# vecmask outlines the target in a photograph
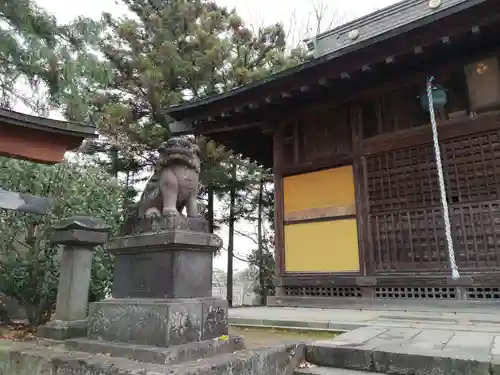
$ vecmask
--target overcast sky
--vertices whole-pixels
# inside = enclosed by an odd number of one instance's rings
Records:
[[[321,4],[321,0],[216,0],[217,4],[236,9],[241,17],[249,24],[256,26],[278,22],[282,22],[289,31],[294,34],[294,39],[315,35],[316,29],[313,13],[314,5]],[[54,0],[36,0],[39,5],[55,15],[60,23],[66,23],[79,16],[99,18],[102,12],[109,12],[117,16],[126,15],[126,9],[114,0],[98,0],[74,1],[66,3]],[[322,31],[327,28],[332,20],[336,22],[348,21],[359,17],[397,2],[396,0],[323,0],[322,4],[325,11],[324,21],[322,27]],[[255,244],[239,236],[235,241],[235,252],[243,258]],[[226,269],[227,253],[223,250],[221,255],[215,259],[214,266],[221,269]],[[234,264],[236,271],[245,268],[245,263],[235,259]],[[227,246],[227,229],[219,233]],[[240,228],[248,232],[253,231],[247,224],[245,228]]]
[[[270,23],[278,21],[286,23],[294,12],[300,15],[302,20],[311,12],[312,4],[319,4],[322,0],[217,0],[216,3],[231,8],[236,8],[239,14],[246,20],[250,22],[265,22]],[[91,17],[99,17],[101,12],[105,11],[117,14],[125,14],[125,8],[114,0],[88,0],[80,2],[63,3],[53,0],[36,0],[39,5],[55,14],[61,22],[66,22],[80,15]],[[345,15],[349,18],[358,17],[392,4],[396,2],[395,0],[351,0],[347,1],[335,0],[323,0],[323,4],[327,6],[331,14],[337,12]]]

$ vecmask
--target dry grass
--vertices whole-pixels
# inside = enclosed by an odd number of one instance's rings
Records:
[[[230,327],[229,331],[230,335],[236,336],[240,336],[244,338],[245,346],[249,349],[253,349],[263,347],[288,341],[313,340],[320,340],[331,339],[338,334],[321,331],[300,331],[296,330],[256,328]],[[28,325],[20,323],[13,323],[8,325],[0,325],[0,340],[27,341],[36,339],[36,333],[34,328]]]
[[[320,331],[303,331],[279,329],[253,328],[233,327],[231,326],[229,330],[230,335],[239,336],[244,337],[245,346],[249,349],[253,349],[268,346],[270,345],[288,341],[313,340],[321,340],[330,339],[339,334],[335,333]]]
[[[24,323],[12,323],[10,324],[4,324],[0,325],[0,340],[26,341],[34,339],[35,335],[36,329]]]

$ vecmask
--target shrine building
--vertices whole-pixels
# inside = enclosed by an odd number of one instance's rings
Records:
[[[303,64],[225,93],[172,107],[166,113],[175,120],[171,130],[177,134],[201,134],[273,170],[275,191],[277,295],[267,300],[270,305],[293,306],[333,306],[343,301],[441,301],[445,303],[463,301],[500,301],[500,0],[405,0],[319,35],[307,42],[311,58]],[[435,77],[433,89],[447,203],[449,208],[453,250],[461,278],[452,280],[426,89],[429,76]]]

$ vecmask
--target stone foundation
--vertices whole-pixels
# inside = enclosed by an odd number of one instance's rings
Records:
[[[214,357],[187,362],[166,366],[164,364],[148,363],[121,357],[114,357],[104,354],[93,354],[65,349],[55,346],[46,346],[38,344],[16,343],[4,339],[0,346],[0,370],[3,375],[46,375],[50,374],[65,375],[130,375],[134,374],[209,375],[291,375],[298,362],[304,358],[305,348],[304,344],[284,344],[252,351],[243,350],[228,354],[222,354]]]
[[[222,339],[199,342],[194,342],[187,344],[174,346],[166,348],[113,342],[83,338],[68,340],[64,342],[65,347],[70,350],[79,351],[97,354],[104,353],[112,357],[121,357],[138,361],[143,362],[166,365],[173,365],[197,360],[205,358],[211,358],[223,354],[228,354],[245,349],[243,339],[239,337],[228,337]]]
[[[37,336],[53,340],[64,340],[72,338],[81,337],[85,337],[87,332],[87,320],[73,321],[67,321],[53,320],[44,325],[39,326],[37,329]]]
[[[89,319],[88,338],[162,347],[185,344],[191,342],[211,340],[228,334],[228,309],[226,301],[210,297],[194,299],[114,299],[91,304]]]

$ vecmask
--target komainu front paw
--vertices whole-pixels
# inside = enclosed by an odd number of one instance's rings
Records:
[[[163,209],[163,216],[170,216],[174,215],[175,216],[179,214],[176,208],[172,208],[166,207],[164,208]]]
[[[144,215],[145,218],[148,219],[160,218],[161,216],[161,214],[159,210],[155,208],[151,208],[147,210],[146,211]]]

